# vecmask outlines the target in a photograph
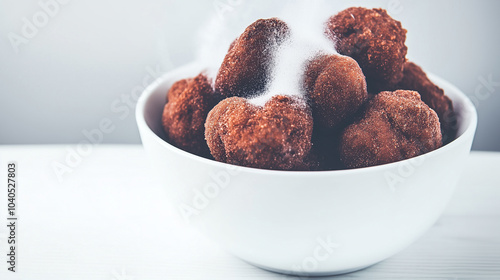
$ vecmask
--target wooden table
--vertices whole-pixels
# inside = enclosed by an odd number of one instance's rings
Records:
[[[0,217],[3,221],[0,227],[0,279],[80,279],[133,280],[176,279],[300,279],[258,269],[226,253],[191,229],[174,218],[165,201],[165,193],[150,174],[146,155],[140,145],[63,146],[59,145],[40,145],[36,146],[0,146]],[[316,279],[500,279],[500,153],[484,152],[472,152],[456,192],[444,215],[421,239],[394,257],[361,271],[336,277],[322,277]],[[7,239],[9,232],[7,226],[7,164],[10,160],[17,162],[17,231],[16,274],[7,270]]]

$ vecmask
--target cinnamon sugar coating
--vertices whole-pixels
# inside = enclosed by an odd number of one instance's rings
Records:
[[[205,137],[213,157],[218,161],[250,167],[283,170],[300,170],[307,169],[305,161],[311,148],[311,140],[313,121],[310,109],[302,99],[288,96],[278,95],[273,97],[262,107],[253,105],[243,98],[239,97],[231,97],[222,101],[209,112],[205,125]]]
[[[299,71],[285,69],[281,74],[290,76],[290,86],[298,87],[271,95],[270,88],[280,88],[280,84],[270,86],[272,71],[283,71],[274,67],[277,59],[292,59],[278,54],[284,44],[292,43],[301,48],[301,41],[290,40],[291,31],[286,23],[276,18],[257,20],[231,43],[213,84],[204,74],[175,82],[168,92],[161,122],[168,142],[190,153],[231,164],[256,168],[280,170],[332,170],[373,166],[410,158],[429,152],[454,139],[456,132],[456,118],[451,101],[440,88],[433,84],[422,69],[414,63],[406,61],[406,30],[383,9],[369,9],[352,7],[332,16],[326,23],[326,33],[334,43],[338,54],[317,53],[310,61],[299,60],[305,67]],[[300,91],[302,96],[286,96],[293,91]],[[269,96],[264,106],[254,105]],[[256,101],[249,99],[267,93]],[[296,77],[303,73],[302,80]]]
[[[193,78],[179,80],[172,85],[167,94],[167,102],[164,108],[162,116],[162,124],[167,137],[168,142],[179,148],[194,154],[207,157],[210,155],[204,136],[204,125],[207,114],[216,104],[216,99],[210,82],[205,75],[201,74]]]
[[[239,96],[240,97],[248,97],[257,95],[263,92],[270,79],[270,73],[273,62],[274,54],[278,46],[282,44],[289,36],[290,31],[286,23],[276,18],[260,19],[250,25],[231,45],[219,69],[215,82],[215,92],[223,97]]]
[[[350,121],[354,115],[367,99],[367,90],[365,78],[361,69],[356,61],[349,57],[335,54],[333,55],[322,55],[314,59],[307,65],[304,77],[304,86],[306,94],[311,104],[315,124],[323,129],[334,129]]]
[[[438,148],[442,145],[442,140],[438,115],[424,103],[416,91],[398,90],[393,92],[386,91],[378,94],[369,103],[363,118],[359,121],[352,124],[345,129],[342,136],[340,149],[341,159],[345,166],[349,168],[365,167],[389,163],[418,156]]]
[[[403,77],[403,67],[407,50],[405,43],[406,37],[406,31],[399,22],[390,17],[384,9],[370,9],[359,7],[352,7],[338,13],[330,18],[327,23],[327,34],[334,40],[337,51],[341,54],[349,56],[355,59],[363,70],[367,82],[368,90],[373,93],[377,93],[382,90],[393,88]]]
[[[443,138],[443,142],[446,143],[451,141],[455,138],[456,132],[456,116],[453,109],[452,101],[445,95],[443,90],[431,82],[421,67],[412,62],[407,61],[404,65],[404,74],[403,78],[397,87],[398,89],[413,90],[419,92],[423,101],[436,112],[440,120]]]

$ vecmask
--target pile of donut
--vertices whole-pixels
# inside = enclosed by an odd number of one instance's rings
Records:
[[[353,7],[342,11],[328,19],[325,25],[325,35],[330,39],[338,54],[318,54],[305,63],[302,81],[303,97],[290,96],[280,92],[273,96],[261,107],[248,100],[262,94],[270,82],[270,77],[276,49],[288,39],[291,31],[285,22],[276,18],[260,19],[249,26],[231,45],[213,82],[202,72],[198,76],[177,81],[169,89],[162,117],[162,123],[168,142],[183,150],[204,157],[227,163],[249,167],[280,170],[330,170],[365,167],[389,163],[417,156],[433,150],[454,139],[456,120],[451,101],[440,88],[433,84],[420,67],[406,59],[406,30],[384,10]]]

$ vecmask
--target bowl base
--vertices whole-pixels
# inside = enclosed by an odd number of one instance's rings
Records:
[[[293,276],[315,277],[320,276],[331,276],[345,274],[353,272],[364,269],[375,264],[366,265],[358,267],[341,270],[325,271],[306,271],[286,270],[278,269],[269,267],[251,262],[244,260],[247,263],[264,270],[276,273]]]

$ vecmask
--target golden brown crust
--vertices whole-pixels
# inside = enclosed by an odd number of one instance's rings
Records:
[[[207,114],[216,104],[216,99],[211,86],[210,82],[205,75],[201,74],[193,78],[180,80],[174,83],[167,93],[167,102],[164,108],[162,118],[162,124],[167,137],[168,142],[183,150],[202,156],[208,157],[210,154],[204,138],[204,124]]]
[[[407,50],[405,43],[406,37],[406,31],[399,22],[390,17],[384,9],[370,9],[359,7],[353,7],[342,11],[330,18],[327,23],[327,34],[335,41],[337,51],[341,54],[349,56],[355,59],[363,70],[367,82],[368,90],[373,93],[377,93],[382,90],[390,89],[402,79],[403,73],[403,67]]]
[[[289,29],[286,23],[276,18],[269,19],[260,19],[248,26],[244,32],[233,42],[220,67],[215,82],[215,91],[223,97],[239,96],[240,97],[248,97],[257,95],[263,91],[268,83],[274,54],[277,47],[284,42],[289,35]]]
[[[456,116],[453,109],[452,101],[445,95],[443,90],[431,82],[421,67],[412,62],[407,61],[404,65],[404,74],[403,78],[397,87],[398,89],[413,90],[419,92],[423,101],[432,109],[436,112],[440,120],[443,137],[443,142],[446,143],[451,141],[455,138],[456,132]]]
[[[205,126],[205,136],[212,155],[216,160],[228,163],[250,167],[283,170],[302,170],[307,168],[305,161],[310,151],[313,120],[310,110],[304,100],[292,97],[279,95],[273,97],[262,107],[251,104],[245,99],[240,97],[231,97],[222,101],[209,112]]]
[[[383,9],[349,8],[330,18],[327,23],[327,33],[336,43],[336,49],[341,54],[321,54],[306,62],[302,84],[305,97],[298,97],[279,94],[271,97],[264,106],[253,105],[247,98],[257,96],[268,89],[276,51],[290,36],[290,31],[286,23],[276,18],[257,20],[232,42],[216,77],[214,90],[205,75],[201,74],[194,78],[181,80],[174,83],[168,92],[162,119],[163,126],[169,142],[182,149],[201,156],[212,157],[218,161],[249,167],[280,170],[329,170],[365,167],[393,162],[417,156],[441,147],[443,140],[453,139],[456,121],[451,101],[440,88],[433,84],[419,66],[406,60],[406,30]]]
[[[336,55],[322,55],[313,60],[307,65],[304,77],[304,85],[307,97],[311,103],[315,124],[320,127],[329,130],[334,129],[350,121],[354,115],[367,99],[367,91],[365,77],[357,62],[351,57]]]
[[[362,119],[346,128],[342,136],[340,149],[342,162],[349,168],[365,167],[389,163],[417,156],[438,148],[442,145],[442,141],[439,120],[437,114],[424,103],[416,91],[398,90],[393,92],[386,91],[378,94],[370,102]]]

